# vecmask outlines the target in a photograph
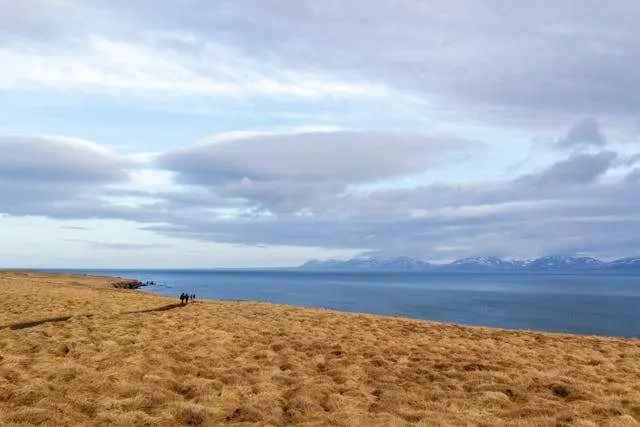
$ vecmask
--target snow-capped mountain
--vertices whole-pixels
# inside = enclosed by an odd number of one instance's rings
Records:
[[[555,271],[559,270],[564,271],[589,270],[601,268],[605,263],[594,258],[588,257],[551,256],[546,256],[528,262],[523,268],[530,271]]]
[[[606,264],[606,268],[610,270],[619,271],[640,272],[640,257],[630,257],[628,258],[624,258],[616,260]]]
[[[431,264],[414,258],[406,257],[385,258],[377,257],[367,257],[365,258],[357,258],[346,260],[336,260],[320,261],[314,260],[303,264],[300,268],[307,270],[338,271],[405,271],[410,272],[425,271],[431,268]]]
[[[506,272],[553,273],[568,273],[591,272],[640,273],[640,257],[621,259],[607,263],[591,257],[547,256],[531,260],[504,260],[494,257],[480,257],[466,258],[442,265],[435,265],[415,258],[407,257],[386,258],[382,257],[363,257],[345,260],[311,261],[297,268],[306,270],[325,271],[378,271],[401,272]]]
[[[440,268],[444,270],[467,271],[509,271],[516,270],[523,267],[525,261],[507,261],[494,257],[474,257],[470,258],[464,258],[445,265]]]

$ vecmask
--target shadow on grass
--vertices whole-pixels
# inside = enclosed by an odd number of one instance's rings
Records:
[[[142,313],[159,312],[166,311],[182,307],[186,307],[187,305],[188,304],[173,303],[175,304],[170,304],[163,306],[151,309],[133,311],[121,313],[122,314],[131,314]]]
[[[62,316],[58,317],[38,320],[18,323],[0,326],[0,330],[3,329],[19,330],[33,327],[48,323],[53,323],[66,321],[75,316]],[[186,304],[175,303],[151,309],[132,311],[119,313],[119,315],[143,313],[159,312],[166,311],[186,306]],[[84,315],[76,315],[76,317],[92,317],[96,314],[86,314]]]

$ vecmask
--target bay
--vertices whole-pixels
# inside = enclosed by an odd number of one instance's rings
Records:
[[[594,335],[633,337],[640,337],[640,277],[636,276],[592,274],[588,275],[447,273],[316,272],[282,270],[128,270],[64,270],[70,272],[128,277],[157,283],[141,289],[177,297],[182,292],[195,293],[199,299],[264,301],[274,303],[396,316],[469,325]]]

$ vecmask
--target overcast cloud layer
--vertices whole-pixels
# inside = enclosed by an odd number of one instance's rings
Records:
[[[61,238],[105,253],[126,250],[142,252],[157,244],[169,249],[174,241],[207,242],[238,245],[299,248],[300,254],[319,248],[408,255],[441,261],[476,255],[528,257],[550,254],[583,254],[610,258],[637,254],[640,237],[640,128],[639,37],[640,6],[632,2],[564,1],[482,1],[434,2],[383,0],[377,2],[301,0],[163,1],[0,0],[0,201],[0,214],[10,216],[59,220]],[[111,242],[84,237],[78,221],[93,220],[87,231],[103,227],[101,220],[124,220],[164,238],[162,243],[129,240],[128,234],[114,230]]]

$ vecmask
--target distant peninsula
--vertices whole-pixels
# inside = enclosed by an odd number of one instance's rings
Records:
[[[418,259],[410,257],[362,257],[343,260],[328,260],[324,261],[312,260],[298,267],[299,270],[313,271],[408,272],[502,272],[551,273],[570,273],[591,272],[640,274],[640,257],[629,257],[607,262],[590,257],[549,256],[528,260],[506,260],[495,257],[477,257],[460,259],[446,264],[434,264]]]

